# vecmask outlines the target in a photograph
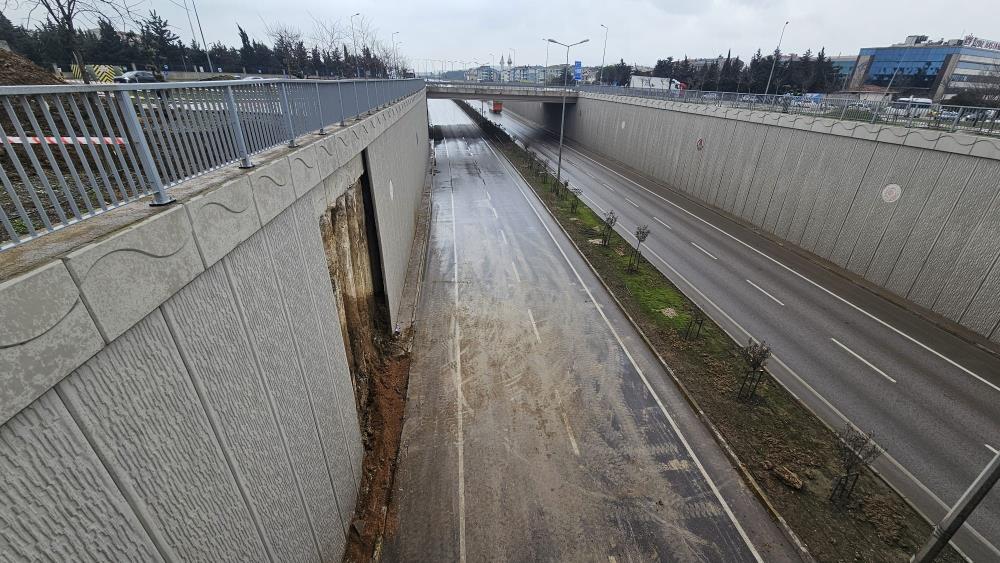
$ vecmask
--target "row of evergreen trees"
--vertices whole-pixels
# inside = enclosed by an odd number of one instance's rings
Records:
[[[764,57],[759,49],[747,64],[738,57],[732,57],[731,53],[705,64],[695,65],[686,57],[679,61],[672,58],[658,60],[652,72],[653,76],[673,78],[688,85],[688,89],[739,92],[763,93],[776,56],[779,60],[775,65],[769,93],[824,93],[843,88],[843,81],[823,48],[815,55],[809,49],[804,54],[786,58],[778,51]]]
[[[195,40],[186,46],[172,30],[167,20],[153,11],[138,24],[138,31],[120,31],[109,21],[100,19],[96,30],[76,31],[73,41],[68,41],[66,31],[49,21],[31,29],[13,23],[0,12],[0,40],[5,40],[14,51],[47,68],[54,64],[67,71],[74,60],[72,52],[75,48],[86,64],[106,64],[163,70],[165,66],[170,71],[208,69],[206,51]],[[309,46],[295,33],[278,34],[271,46],[250,37],[241,27],[237,26],[240,39],[239,48],[218,42],[209,46],[207,54],[211,59],[213,70],[237,74],[243,73],[286,74],[300,76],[387,76],[391,62],[375,54],[369,46],[360,46],[357,55],[346,45],[323,50],[318,46]]]

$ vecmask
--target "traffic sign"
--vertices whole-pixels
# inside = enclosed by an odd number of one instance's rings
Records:
[[[574,64],[574,80],[578,81],[582,80],[582,62],[578,60]]]

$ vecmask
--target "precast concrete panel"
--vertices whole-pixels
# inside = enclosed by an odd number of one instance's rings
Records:
[[[721,150],[712,161],[712,166],[709,177],[707,179],[708,184],[707,188],[711,195],[710,201],[718,208],[724,209],[725,201],[725,192],[723,188],[723,183],[726,179],[726,170],[731,166],[731,162],[734,158],[733,153],[733,144],[738,121],[718,120],[722,123],[719,131]]]
[[[815,252],[821,238],[826,230],[830,228],[833,207],[838,191],[843,189],[843,179],[847,170],[853,163],[850,158],[856,144],[856,140],[846,137],[833,137],[828,140],[828,145],[824,148],[820,164],[816,167],[813,179],[817,188],[816,199],[813,209],[801,238],[800,245],[810,251]]]
[[[317,352],[308,382],[314,396],[319,430],[340,508],[340,516],[346,533],[351,522],[359,485],[360,465],[363,454],[352,385],[337,312],[318,223],[308,219],[313,215],[312,202],[301,200],[292,206],[302,259],[301,264],[302,274],[307,283],[311,299],[309,303],[316,320],[316,339],[322,343]]]
[[[884,182],[899,146],[895,145],[878,144],[874,155],[869,163],[858,190],[850,204],[846,218],[836,242],[830,260],[847,269],[847,263],[860,235],[861,230],[871,210],[871,204],[885,186]]]
[[[822,135],[806,132],[802,138],[803,146],[797,163],[778,214],[774,232],[778,236],[795,242],[791,230],[797,216],[802,218],[803,224],[807,217],[815,198],[816,186],[810,181],[817,166],[817,159],[822,157]]]
[[[737,216],[742,209],[741,195],[745,194],[744,185],[749,185],[750,177],[748,173],[752,172],[759,149],[759,140],[755,137],[758,125],[752,123],[738,122],[734,131],[729,168],[723,179],[724,191],[723,208],[728,212]]]
[[[913,300],[913,288],[936,242],[944,228],[945,222],[958,202],[975,167],[977,159],[965,156],[952,154],[947,156],[947,160],[925,204],[904,243],[903,247],[890,275],[885,287],[891,291]]]
[[[57,385],[60,396],[123,491],[125,496],[149,527],[158,546],[171,552],[166,558],[193,561],[262,561],[269,558],[222,450],[159,309],[153,311]]]
[[[762,226],[766,231],[774,233],[777,227],[778,220],[786,198],[788,191],[797,188],[795,173],[802,153],[805,140],[808,133],[803,131],[793,130],[792,139],[780,167],[780,171],[772,194],[767,204],[767,208]]]
[[[962,317],[970,303],[977,293],[1000,253],[1000,171],[1000,162],[992,161],[983,161],[972,176],[968,187],[985,196],[983,207],[984,213],[962,245],[961,251],[951,271],[951,276],[937,300],[934,309],[947,317],[957,321]]]
[[[1000,303],[1000,260],[996,260],[990,272],[984,280],[977,293],[970,302],[960,320],[961,324],[981,334],[989,336],[995,342],[1000,342]]]
[[[128,561],[163,561],[161,556],[116,485],[54,390],[49,390],[0,427],[0,559],[11,562],[57,560],[83,562]]]
[[[911,292],[911,297],[916,303],[932,309],[943,291],[948,292],[959,289],[947,286],[954,273],[959,256],[988,209],[990,204],[997,192],[996,185],[996,169],[1000,164],[994,161],[979,160],[956,206],[945,222],[945,226],[937,240]],[[962,282],[978,285],[982,278],[973,282]],[[969,271],[961,274],[968,275]]]
[[[344,551],[347,528],[351,522],[342,520],[345,515],[349,518],[353,512],[352,507],[341,507],[340,487],[352,492],[355,486],[349,458],[345,455],[339,458],[334,454],[338,451],[344,452],[344,438],[342,426],[333,424],[332,412],[338,407],[327,373],[326,343],[318,319],[307,272],[296,232],[294,210],[289,208],[264,229],[269,235],[269,245],[277,274],[278,287],[288,313],[296,353],[301,364],[301,384],[306,399],[303,403],[303,425],[310,433],[309,439],[317,450],[313,453],[317,466],[312,468],[308,479],[302,479],[303,492],[311,506],[311,515],[322,558],[327,560],[341,557]]]
[[[851,166],[847,167],[844,174],[834,192],[834,197],[829,208],[829,220],[824,227],[816,250],[816,254],[831,261],[837,240],[843,229],[871,160],[874,156],[877,143],[865,140],[856,140],[850,158]]]
[[[217,263],[162,305],[164,316],[177,340],[177,346],[209,410],[213,413],[223,446],[232,460],[234,472],[242,483],[250,507],[261,526],[266,542],[277,559],[283,561],[317,561],[319,556],[302,500],[297,490],[290,461],[285,451],[275,417],[272,411],[222,263]]]
[[[899,202],[886,202],[883,198],[883,190],[890,185],[899,185],[903,191],[908,191],[910,186],[910,178],[919,161],[924,150],[904,146],[899,148],[881,183],[874,186],[874,193],[867,194],[868,199],[869,212],[861,226],[858,238],[848,260],[848,269],[863,276],[869,267],[876,250],[887,228],[892,226],[894,213],[899,206]]]
[[[764,174],[759,165],[763,149],[773,138],[770,128],[757,124],[752,124],[749,133],[746,165],[742,170],[738,170],[733,180],[737,182],[736,191],[736,198],[733,205],[733,214],[738,216],[748,221],[747,206],[758,173]]]
[[[792,130],[773,127],[769,127],[768,139],[758,159],[759,170],[755,176],[751,186],[745,212],[745,218],[757,226],[762,225],[766,214],[766,210],[780,173],[781,165],[790,146],[793,134]]]
[[[896,208],[888,224],[865,276],[870,281],[885,288],[888,279],[897,261],[906,242],[910,237],[938,179],[948,159],[947,153],[922,150],[918,162],[914,169],[907,184],[903,189],[900,199],[894,204]]]
[[[230,271],[238,304],[242,309],[248,328],[250,344],[256,351],[263,381],[274,410],[295,477],[300,497],[306,508],[312,534],[321,551],[320,558],[340,559],[342,552],[322,551],[330,548],[330,530],[342,530],[309,398],[310,389],[306,385],[290,322],[300,322],[290,318],[284,302],[293,296],[283,294],[272,261],[273,244],[277,237],[295,237],[293,233],[276,226],[289,224],[285,218],[292,212],[287,209],[262,230],[257,232],[224,259]],[[277,275],[290,276],[296,273],[278,270]]]
[[[314,297],[327,344],[328,364],[333,389],[336,394],[340,424],[347,439],[347,452],[350,458],[355,485],[354,489],[343,493],[347,498],[347,503],[353,506],[361,478],[361,466],[363,458],[363,446],[352,379],[347,359],[347,354],[340,324],[340,319],[336,306],[336,300],[327,264],[325,251],[320,237],[310,235],[311,229],[318,229],[318,222],[311,219],[307,212],[296,209],[296,218],[307,266],[313,279],[313,287],[317,289]],[[353,497],[346,493],[353,492]]]

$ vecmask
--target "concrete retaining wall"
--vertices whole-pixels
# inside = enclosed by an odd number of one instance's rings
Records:
[[[251,171],[226,170],[203,178],[176,203],[0,284],[0,463],[0,560],[332,561],[341,559],[361,477],[362,444],[343,339],[319,227],[319,218],[364,171],[361,153],[368,148],[390,301],[398,303],[428,158],[426,103],[421,92],[363,121],[323,137],[303,138],[301,148],[269,151]]]
[[[910,301],[1000,343],[1000,147],[1000,139],[792,115],[601,95],[585,94],[567,111],[566,134],[570,139],[784,239]],[[558,131],[559,107],[553,104],[506,102],[505,108]],[[891,183],[902,187],[901,196],[893,204],[882,199],[883,189]]]

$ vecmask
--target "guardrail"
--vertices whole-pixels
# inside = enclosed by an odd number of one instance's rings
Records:
[[[4,146],[0,158],[0,251],[151,194],[153,206],[171,203],[170,186],[234,163],[250,168],[253,154],[284,144],[294,146],[299,137],[368,113],[423,89],[423,79],[336,81],[265,79],[157,84],[26,86],[0,87],[0,141]]]
[[[658,99],[672,101],[816,116],[846,121],[857,121],[873,123],[884,123],[915,128],[926,128],[949,131],[962,131],[983,135],[1000,135],[1000,109],[994,108],[955,106],[945,104],[908,101],[873,101],[825,96],[818,97],[687,90],[674,90],[594,85],[582,85],[577,87],[580,91]]]

